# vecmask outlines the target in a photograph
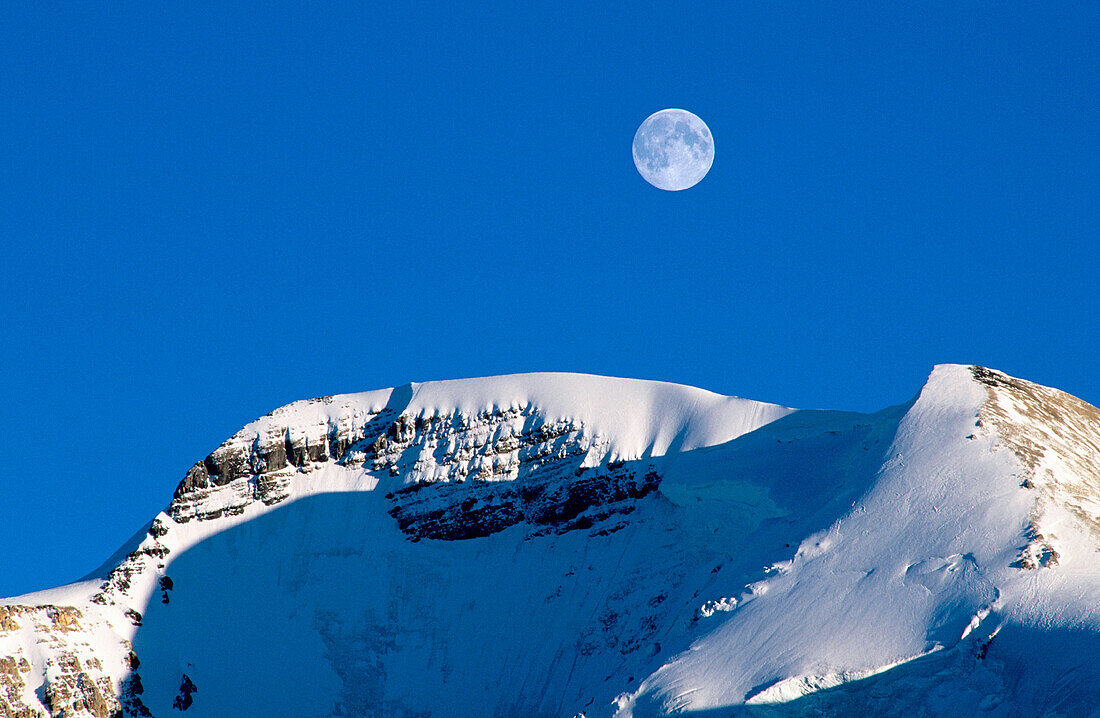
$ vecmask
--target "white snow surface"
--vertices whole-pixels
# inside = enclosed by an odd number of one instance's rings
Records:
[[[570,374],[532,374],[419,384],[290,404],[246,426],[226,444],[247,447],[266,436],[318,441],[335,428],[366,425],[377,416],[442,417],[441,424],[384,462],[324,460],[274,473],[286,483],[287,499],[271,505],[250,498],[253,479],[240,479],[195,499],[195,512],[237,507],[209,519],[173,520],[171,509],[156,517],[164,535],[139,534],[109,566],[128,566],[126,588],[98,580],[1,601],[0,606],[75,606],[81,613],[78,629],[55,630],[49,610],[18,614],[19,630],[0,631],[0,656],[25,656],[31,665],[16,697],[39,711],[46,686],[66,680],[58,656],[71,652],[85,666],[102,664],[102,682],[118,694],[130,678],[129,647],[140,657],[141,699],[154,716],[175,715],[183,675],[197,687],[188,716],[600,716],[622,718],[662,715],[1100,715],[1100,542],[1075,507],[1092,497],[1087,469],[1097,428],[1083,421],[1070,435],[1015,409],[1010,417],[1050,438],[1035,478],[1002,434],[981,421],[992,391],[966,366],[942,365],[911,402],[873,414],[794,410],[671,384]],[[473,513],[491,486],[582,480],[611,470],[609,462],[626,462],[623,471],[659,473],[658,490],[611,505],[627,509],[605,516],[598,505],[580,515],[591,520],[557,531],[523,522],[472,539],[411,541],[391,515],[402,487],[429,482],[410,496],[442,510],[469,496]],[[1026,546],[1055,548],[1060,560],[1030,571],[1019,564]],[[460,480],[448,461],[463,467],[504,466],[487,481]],[[512,440],[541,426],[563,427],[527,447]],[[993,389],[1003,405],[1022,406],[1011,389]]]
[[[492,377],[413,383],[405,387],[336,396],[320,401],[303,401],[290,404],[244,427],[241,435],[261,435],[275,427],[335,426],[356,416],[379,411],[394,401],[407,402],[402,413],[410,417],[471,416],[497,409],[520,409],[533,406],[547,423],[567,419],[583,425],[589,435],[608,438],[611,459],[635,459],[645,456],[660,456],[671,450],[684,451],[726,442],[794,411],[774,404],[726,396],[693,387],[664,382],[569,373],[531,373]]]
[[[994,603],[1013,570],[1008,567],[1016,552],[1015,540],[1025,528],[1029,504],[1015,476],[1012,456],[987,457],[989,441],[958,441],[972,431],[984,390],[965,376],[966,367],[940,367],[902,420],[874,486],[835,524],[802,540],[793,558],[775,566],[776,575],[757,586],[753,595],[721,626],[692,645],[691,650],[669,662],[643,683],[639,696],[660,696],[662,709],[698,710],[745,702],[776,702],[796,697],[820,686],[844,682],[957,643],[973,617]]]

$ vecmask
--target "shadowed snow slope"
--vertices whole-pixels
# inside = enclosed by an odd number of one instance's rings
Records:
[[[669,384],[566,374],[535,374],[421,384],[294,403],[250,424],[185,473],[170,505],[95,576],[69,587],[0,601],[0,716],[172,715],[221,716],[576,716],[877,714],[1089,715],[1100,703],[1100,569],[1097,513],[1100,455],[1096,409],[1067,395],[980,367],[938,366],[914,401],[873,414],[792,410]]]

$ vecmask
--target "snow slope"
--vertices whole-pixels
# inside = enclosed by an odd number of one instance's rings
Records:
[[[248,425],[188,472],[169,506],[90,581],[0,602],[0,716],[48,715],[347,716],[575,716],[877,714],[1100,715],[1100,417],[1094,408],[1062,393],[978,367],[938,366],[912,402],[873,414],[797,411],[670,384],[566,374],[534,374],[422,384],[294,403]]]

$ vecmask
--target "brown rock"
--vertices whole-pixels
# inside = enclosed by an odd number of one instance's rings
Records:
[[[77,680],[74,705],[77,710],[85,710],[97,718],[110,718],[111,708],[100,689],[88,673],[80,673]]]
[[[13,607],[4,606],[0,606],[0,632],[4,632],[18,630],[20,626],[15,619],[16,612]]]

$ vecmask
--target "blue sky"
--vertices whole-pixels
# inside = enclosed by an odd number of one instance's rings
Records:
[[[983,363],[1100,402],[1097,239],[1100,150],[1100,4],[942,3],[906,8],[900,3],[691,3],[618,6],[565,2],[541,9],[450,3],[270,4],[240,10],[223,3],[122,3],[74,8],[29,2],[0,18],[0,235],[2,239],[0,425],[7,450],[0,471],[0,596],[71,581],[93,568],[164,505],[187,468],[246,422],[294,399],[428,380],[526,371],[565,370],[668,380],[792,406],[871,410],[908,400],[936,362]],[[716,152],[711,173],[692,190],[666,194],[644,183],[633,167],[629,145],[640,121],[665,106],[698,113],[714,133]]]

